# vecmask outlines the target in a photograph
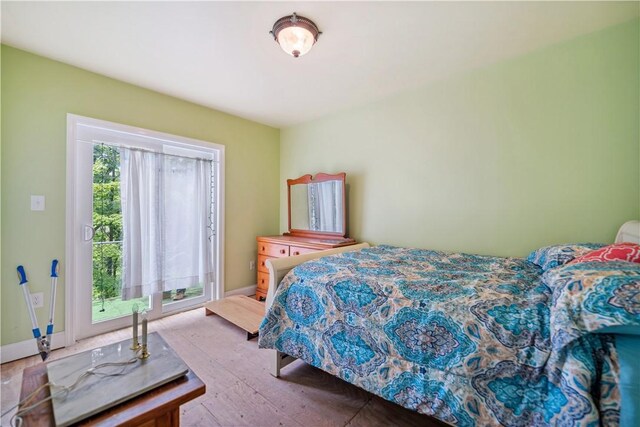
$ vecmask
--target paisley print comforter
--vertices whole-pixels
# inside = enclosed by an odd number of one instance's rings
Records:
[[[541,269],[535,265],[520,258],[501,258],[382,246],[325,257],[299,265],[284,278],[260,328],[259,345],[289,354],[393,402],[452,424],[463,426],[486,425],[524,426],[541,425],[617,425],[619,415],[619,393],[616,385],[617,361],[613,339],[606,335],[587,334],[577,337],[564,346],[552,346],[550,323],[552,292],[541,280]]]

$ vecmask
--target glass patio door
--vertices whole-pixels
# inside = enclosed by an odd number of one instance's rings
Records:
[[[132,141],[132,136],[90,126],[83,126],[76,123],[74,155],[74,230],[74,269],[70,276],[74,282],[74,333],[76,340],[125,327],[131,324],[131,313],[135,306],[139,311],[146,310],[150,319],[158,318],[162,315],[196,306],[212,299],[213,284],[200,283],[194,286],[166,292],[156,292],[149,296],[123,301],[122,296],[123,224],[120,186],[121,168],[120,148],[115,141],[121,137],[128,143],[145,143],[144,138],[136,137],[141,141]],[[175,154],[185,150],[178,147],[170,146],[164,150]]]

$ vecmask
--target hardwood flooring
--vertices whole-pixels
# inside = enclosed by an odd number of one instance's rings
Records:
[[[269,352],[257,348],[257,339],[246,341],[246,332],[217,316],[205,316],[204,309],[197,309],[150,322],[149,332],[158,331],[192,369],[206,383],[207,393],[181,407],[181,425],[186,426],[368,426],[441,426],[445,424],[395,405],[300,361],[296,361],[282,370],[282,377],[277,379],[268,374]],[[1,365],[1,406],[3,412],[18,402],[23,369],[40,362],[39,355]],[[125,329],[80,341],[71,347],[53,351],[50,360],[128,338],[131,330]],[[1,419],[3,427],[9,424],[9,415]]]

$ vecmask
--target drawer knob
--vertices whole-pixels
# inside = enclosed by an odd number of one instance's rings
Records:
[[[263,260],[261,263],[261,266],[265,266],[265,262]]]
[[[281,249],[280,252],[282,254],[284,254],[286,251],[283,249]]]
[[[261,284],[264,284],[265,282],[265,280],[263,279],[261,279]]]
[[[297,250],[296,252],[295,250],[294,255],[299,255],[300,254]]]
[[[261,251],[265,251],[265,247],[263,246],[262,245]]]

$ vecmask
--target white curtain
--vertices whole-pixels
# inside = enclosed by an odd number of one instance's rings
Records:
[[[343,209],[342,204],[342,181],[323,181],[325,182],[313,183],[308,184],[309,210],[309,217],[310,229],[315,231],[336,232],[342,232],[343,221],[342,216]]]
[[[123,230],[123,257],[122,296],[124,300],[145,296],[158,292],[209,284],[214,279],[214,243],[211,237],[211,201],[212,162],[208,160],[187,158],[127,148],[122,148],[121,153],[121,195]]]

